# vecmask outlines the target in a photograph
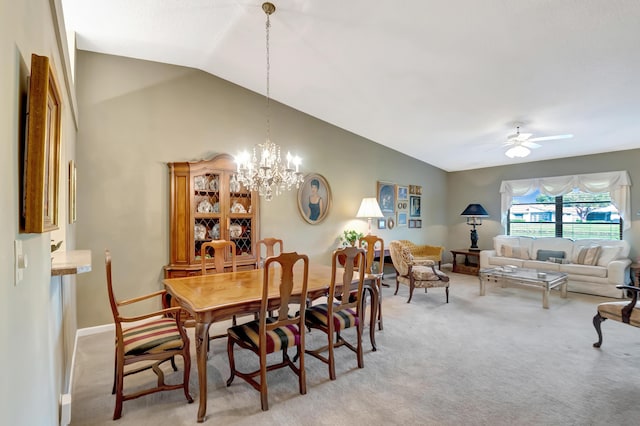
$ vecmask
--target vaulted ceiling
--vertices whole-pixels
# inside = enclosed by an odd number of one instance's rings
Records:
[[[275,0],[277,10],[270,18],[271,97],[279,102],[445,170],[453,171],[629,149],[640,148],[640,0],[404,0],[399,2],[351,0]],[[62,0],[67,30],[76,32],[78,49],[198,68],[258,93],[266,94],[265,16],[259,0]],[[527,158],[509,159],[502,145],[518,124],[534,137],[573,133],[574,138],[542,142]]]

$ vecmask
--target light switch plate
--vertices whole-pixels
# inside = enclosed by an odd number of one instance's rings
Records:
[[[22,245],[22,240],[15,240],[14,243],[14,285],[18,285],[23,279],[24,275],[24,269],[23,271],[24,263],[24,257]]]

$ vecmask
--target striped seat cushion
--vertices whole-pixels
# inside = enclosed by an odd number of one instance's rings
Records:
[[[289,325],[278,327],[266,333],[267,353],[277,352],[289,347],[295,346],[300,343],[300,333],[298,325]],[[228,334],[236,339],[247,343],[255,349],[259,349],[259,321],[252,321],[247,323],[229,328]],[[270,318],[266,321],[271,323],[275,320]]]
[[[138,355],[148,353],[160,353],[167,350],[180,349],[183,347],[183,341],[174,319],[168,318],[161,318],[137,325],[123,330],[124,351],[125,355]]]
[[[351,309],[346,309],[333,313],[334,329],[341,330],[358,325],[358,318],[355,311]],[[328,308],[328,304],[319,304],[311,307],[306,310],[306,314],[305,321],[311,324],[318,324],[326,327],[328,324],[328,316],[327,312]],[[333,304],[337,307],[340,304]]]

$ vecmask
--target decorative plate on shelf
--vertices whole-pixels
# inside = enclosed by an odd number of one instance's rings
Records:
[[[206,227],[202,224],[195,224],[194,229],[194,238],[197,240],[204,240],[206,236]]]
[[[215,202],[213,205],[213,213],[219,213],[220,211],[219,202]]]
[[[209,189],[212,191],[218,191],[219,187],[217,178],[213,178],[209,183]]]
[[[231,178],[229,186],[231,192],[240,192],[241,188],[241,185],[238,181],[235,174]]]
[[[197,212],[200,213],[210,213],[214,212],[214,209],[212,204],[207,200],[203,200],[198,204],[197,208]]]
[[[233,204],[231,207],[231,212],[234,213],[245,213],[247,212],[244,206],[240,203],[236,201]]]
[[[210,231],[209,229],[209,237],[214,240],[216,240],[220,239],[220,227],[219,223],[216,223]]]
[[[194,186],[195,190],[205,190],[207,185],[207,183],[206,176],[195,176],[194,179]]]
[[[242,235],[243,231],[242,226],[238,224],[231,224],[229,229],[229,233],[231,238],[238,238]]]

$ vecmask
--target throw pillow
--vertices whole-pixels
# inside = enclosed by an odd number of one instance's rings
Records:
[[[623,247],[618,246],[602,246],[600,254],[597,263],[598,266],[607,266],[612,261],[618,259]]]
[[[556,257],[548,257],[546,260],[546,261],[559,264],[567,264],[571,263],[569,259],[562,258]]]
[[[556,258],[560,258],[561,259],[565,257],[565,252],[563,251],[545,250],[538,250],[536,260],[541,261],[545,261],[549,258],[551,257]],[[556,263],[560,263],[562,262],[558,262]]]
[[[575,263],[585,265],[596,265],[601,248],[599,245],[590,245],[592,246],[582,247],[581,246],[575,258]]]
[[[527,260],[529,257],[528,249],[524,247],[506,245],[502,245],[502,256]]]

